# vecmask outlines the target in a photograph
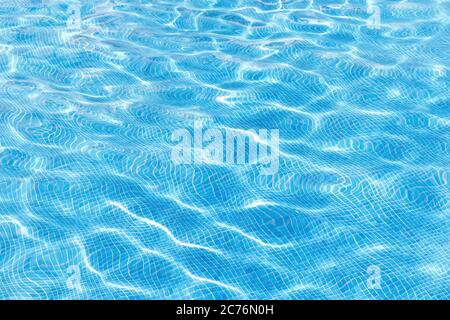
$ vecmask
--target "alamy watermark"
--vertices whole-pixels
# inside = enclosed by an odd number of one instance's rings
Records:
[[[84,17],[83,14],[83,2],[80,0],[72,0],[68,1],[54,0],[45,0],[45,5],[55,10],[56,11],[63,10],[65,14],[61,26],[56,26],[52,27],[52,30],[62,32],[70,36],[74,36],[83,32],[90,33],[100,30],[97,25],[90,20],[89,17],[94,15],[96,11],[96,7],[91,7],[87,10],[84,10]],[[89,14],[86,18],[86,15],[89,11]],[[88,7],[84,7],[87,9]]]
[[[81,3],[77,1],[69,5],[68,10],[67,8],[68,17],[66,21],[66,27],[68,31],[73,31],[78,32],[82,29],[81,18]]]
[[[372,0],[368,1],[367,9],[367,13],[371,16],[366,20],[366,24],[369,29],[380,29],[381,27],[381,11],[380,7],[375,5]]]
[[[279,168],[279,129],[242,130],[227,128],[211,128],[207,129],[203,128],[202,123],[197,121],[192,129],[177,129],[172,132],[171,138],[172,142],[176,143],[172,150],[171,157],[172,161],[175,165],[184,164],[200,164],[205,163],[234,165],[260,165],[260,173],[263,175],[272,175],[277,173]]]
[[[321,6],[320,8],[320,12],[331,13],[336,10],[341,13],[354,14],[361,14],[370,15],[365,19],[367,28],[372,29],[381,29],[381,10],[379,6],[377,6],[374,0],[367,0],[365,7],[359,7],[351,6],[344,4],[340,4]]]
[[[381,289],[381,270],[378,266],[374,265],[370,265],[367,269],[368,278],[367,279],[367,285],[368,289],[374,290],[375,289]]]
[[[67,269],[67,273],[68,277],[66,281],[66,284],[69,289],[78,291],[82,291],[80,266],[76,265],[72,265]]]

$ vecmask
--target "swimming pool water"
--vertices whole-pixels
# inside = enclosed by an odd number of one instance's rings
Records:
[[[449,1],[201,0],[96,0],[84,1],[6,0],[0,2],[0,299],[448,299],[449,295],[449,47]],[[211,162],[173,164],[173,131],[196,125],[223,130],[279,130],[279,165],[276,173],[263,176],[257,166]]]

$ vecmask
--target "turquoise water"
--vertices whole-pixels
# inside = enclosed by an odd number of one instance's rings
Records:
[[[449,299],[449,291],[449,56],[450,1],[315,1],[244,0],[82,1],[4,0],[0,4],[0,299],[364,299]],[[180,129],[191,130],[196,123],[223,131],[279,130],[278,170],[268,175],[261,174],[261,165],[207,161],[174,165],[171,155],[175,144],[171,134]]]

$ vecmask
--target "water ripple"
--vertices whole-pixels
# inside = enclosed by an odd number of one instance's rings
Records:
[[[425,299],[448,298],[449,176],[449,7],[446,1],[371,1],[330,1],[290,0],[140,1],[100,0],[80,1],[80,20],[77,26],[77,1],[47,0],[4,0],[0,4],[0,299],[265,299]],[[173,130],[192,129],[195,123],[263,141],[251,129],[279,129],[279,169],[274,175],[261,175],[258,166],[209,161],[179,165],[171,161]],[[370,286],[370,270],[380,270],[380,286]],[[379,8],[380,22],[374,15]]]

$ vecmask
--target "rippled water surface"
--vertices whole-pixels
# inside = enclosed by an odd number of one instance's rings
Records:
[[[5,0],[0,2],[0,299],[217,299],[222,298],[331,299],[370,298],[405,299],[449,298],[449,65],[450,1],[391,1],[197,0],[96,0],[85,1]],[[274,175],[262,175],[257,166],[210,162],[176,165],[171,161],[172,133],[179,128],[191,128],[196,123],[223,130],[279,129],[279,169]]]

